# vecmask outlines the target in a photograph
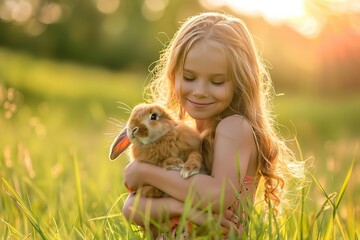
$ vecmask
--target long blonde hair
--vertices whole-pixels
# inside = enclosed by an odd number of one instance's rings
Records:
[[[264,200],[276,207],[281,202],[280,190],[284,188],[285,172],[287,168],[285,163],[293,161],[293,155],[275,131],[272,110],[272,103],[273,89],[271,80],[266,67],[259,55],[252,38],[244,23],[238,18],[220,13],[203,13],[189,18],[185,21],[162,53],[159,60],[152,72],[152,79],[147,87],[146,92],[152,100],[165,106],[174,113],[179,113],[180,118],[185,118],[175,92],[175,74],[183,69],[184,61],[189,50],[197,41],[210,39],[222,46],[228,59],[229,71],[229,77],[234,82],[235,90],[233,100],[227,109],[220,114],[219,118],[207,132],[203,151],[207,157],[212,158],[213,148],[213,140],[217,123],[226,116],[237,114],[244,116],[252,126],[258,147],[258,159],[259,173],[264,179]],[[289,170],[292,176],[301,171],[301,166],[295,168],[296,173]]]

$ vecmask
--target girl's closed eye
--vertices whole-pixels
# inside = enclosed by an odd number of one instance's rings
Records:
[[[216,78],[212,78],[210,79],[211,83],[212,84],[216,86],[220,86],[224,84],[226,81],[227,80],[223,77],[218,77]]]
[[[220,86],[224,84],[226,82],[223,80],[212,80],[211,83],[216,86]]]
[[[189,76],[183,75],[183,79],[186,81],[192,81],[196,79],[195,77],[191,76]]]

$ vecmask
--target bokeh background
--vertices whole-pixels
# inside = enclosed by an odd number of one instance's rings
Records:
[[[82,217],[88,219],[95,219],[106,214],[119,195],[126,192],[122,182],[122,170],[127,161],[126,156],[115,162],[108,161],[108,152],[111,142],[126,120],[129,113],[124,109],[124,103],[132,107],[143,100],[142,90],[148,79],[148,74],[160,52],[172,37],[182,21],[194,14],[204,11],[224,11],[242,18],[252,33],[259,49],[268,64],[277,95],[274,99],[275,107],[274,113],[279,123],[279,131],[288,139],[298,139],[300,150],[293,141],[288,142],[299,158],[307,159],[314,165],[310,170],[328,193],[338,192],[353,159],[355,163],[345,198],[346,202],[340,213],[345,220],[350,213],[358,219],[360,212],[360,183],[357,177],[360,173],[358,142],[360,138],[360,0],[259,0],[253,1],[229,0],[0,0],[0,175],[27,201],[39,218],[48,221],[65,218],[63,236],[72,236],[72,224]],[[26,236],[29,226],[21,211],[16,208],[6,192],[2,187],[0,206],[1,229],[12,235],[12,227],[18,230],[18,236]],[[321,209],[325,196],[315,187],[307,198]],[[79,210],[74,206],[74,199],[78,200]]]

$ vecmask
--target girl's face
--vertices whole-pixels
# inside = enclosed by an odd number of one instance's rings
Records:
[[[178,72],[175,77],[175,89],[181,105],[190,116],[196,120],[211,120],[226,109],[230,104],[232,100],[234,92],[234,84],[228,76],[228,66],[225,53],[212,40],[203,40],[194,44],[190,49],[185,60],[183,70]]]

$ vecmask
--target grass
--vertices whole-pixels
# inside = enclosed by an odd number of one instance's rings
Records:
[[[122,181],[122,171],[128,160],[124,156],[115,162],[108,161],[108,152],[110,144],[120,128],[121,123],[111,119],[126,120],[127,116],[119,107],[118,100],[132,106],[141,101],[141,92],[146,74],[119,72],[111,72],[105,69],[83,66],[72,63],[62,63],[37,59],[21,53],[0,49],[0,173],[1,177],[0,206],[0,239],[144,239],[147,235],[139,227],[129,224],[121,214],[122,205],[127,193]],[[311,183],[299,197],[299,207],[276,221],[270,214],[271,224],[263,220],[264,214],[256,207],[250,216],[251,221],[245,232],[249,239],[360,239],[360,184],[356,177],[360,174],[358,142],[360,134],[360,96],[332,99],[287,94],[276,98],[276,112],[283,134],[290,138],[296,136],[301,147],[299,151],[296,142],[292,145],[298,156],[305,159],[312,158],[313,164]],[[211,234],[218,235],[215,231],[201,239],[207,239]]]

